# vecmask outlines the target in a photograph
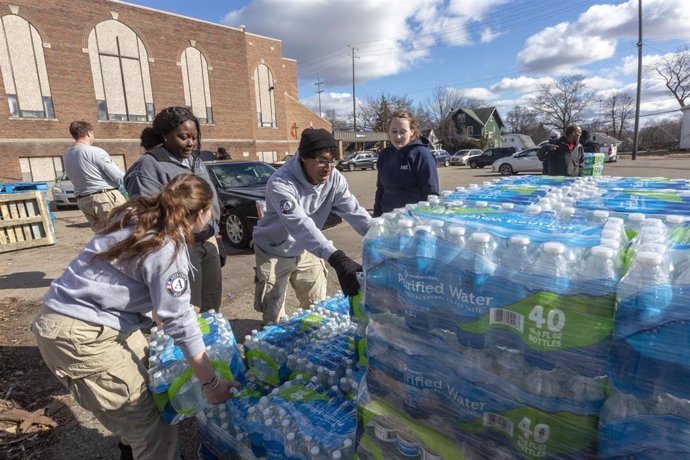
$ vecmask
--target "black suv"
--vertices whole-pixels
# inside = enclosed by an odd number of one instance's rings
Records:
[[[375,153],[366,151],[360,151],[349,154],[337,164],[337,168],[341,171],[347,170],[352,172],[356,169],[366,169],[370,168],[375,171],[377,167],[377,157]]]
[[[483,168],[490,165],[498,159],[510,156],[518,151],[515,147],[499,147],[485,150],[481,155],[469,159],[467,164],[473,169],[479,168]]]

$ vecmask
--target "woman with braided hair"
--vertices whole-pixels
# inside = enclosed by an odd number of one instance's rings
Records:
[[[170,459],[179,457],[176,430],[161,418],[147,386],[146,348],[148,344],[140,329],[150,327],[152,312],[164,330],[181,349],[195,375],[203,385],[203,392],[210,403],[220,404],[230,397],[230,389],[239,385],[218,377],[211,366],[190,300],[189,278],[190,262],[188,249],[193,243],[193,235],[206,227],[211,217],[214,190],[202,178],[192,175],[177,175],[160,193],[150,197],[139,196],[116,208],[109,214],[105,228],[90,241],[59,278],[53,281],[44,299],[44,306],[32,325],[41,354],[49,369],[70,392],[79,405],[92,412],[103,425],[119,437],[124,445],[130,446],[136,459]]]
[[[141,134],[141,144],[147,151],[127,172],[124,178],[124,183],[130,197],[141,195],[150,196],[160,192],[171,179],[181,174],[194,174],[206,180],[213,190],[213,216],[208,226],[194,234],[194,243],[189,248],[192,269],[189,276],[191,287],[191,303],[202,311],[219,308],[221,303],[222,284],[221,267],[225,259],[225,252],[221,241],[217,240],[220,210],[213,186],[206,168],[199,155],[201,147],[201,132],[199,122],[190,110],[184,107],[168,107],[157,114],[151,126],[144,129]]]

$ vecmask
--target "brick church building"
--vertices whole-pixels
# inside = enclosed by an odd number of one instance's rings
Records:
[[[188,106],[201,121],[202,149],[215,151],[221,145],[236,159],[276,160],[297,149],[301,130],[309,126],[330,128],[330,124],[299,103],[297,85],[297,61],[282,56],[281,41],[247,32],[244,28],[234,28],[111,0],[0,0],[0,132],[0,182],[31,181],[51,181],[62,172],[62,154],[73,142],[67,129],[72,120],[86,120],[94,125],[97,146],[104,148],[124,170],[143,153],[138,136],[160,109],[175,105]]]

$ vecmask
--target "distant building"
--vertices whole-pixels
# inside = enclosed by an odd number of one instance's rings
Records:
[[[503,147],[515,147],[519,151],[536,147],[532,139],[529,135],[521,134],[508,133],[502,135],[503,139]]]
[[[139,135],[161,109],[173,105],[188,106],[202,123],[202,149],[214,151],[222,145],[236,159],[258,159],[274,161],[297,149],[302,129],[311,126],[330,129],[330,124],[300,104],[297,91],[297,62],[282,56],[282,41],[246,32],[244,27],[234,28],[111,0],[24,0],[11,2],[0,0],[0,73],[2,81],[0,108],[0,155],[3,161],[0,182],[19,181],[52,181],[62,170],[62,154],[73,142],[67,129],[72,120],[87,120],[95,126],[97,145],[107,150],[124,170],[142,154]]]
[[[498,147],[503,146],[503,139],[501,134],[501,130],[504,126],[496,107],[482,107],[480,108],[462,108],[458,109],[451,114],[455,127],[457,133],[462,136],[471,137],[480,140],[484,139],[487,142],[485,148]]]

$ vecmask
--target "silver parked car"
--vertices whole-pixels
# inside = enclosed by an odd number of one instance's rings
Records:
[[[66,207],[72,207],[77,205],[77,199],[74,191],[74,187],[72,183],[65,172],[63,174],[56,178],[55,184],[52,189],[52,193],[53,197],[52,201],[57,208]]]
[[[451,157],[451,165],[467,165],[468,158],[481,155],[483,153],[481,149],[463,149],[455,152]]]

